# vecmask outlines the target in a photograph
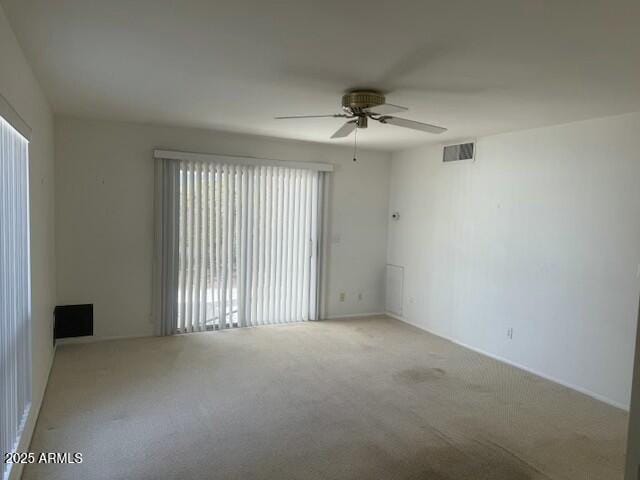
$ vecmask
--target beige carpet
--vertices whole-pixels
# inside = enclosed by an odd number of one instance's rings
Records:
[[[339,320],[159,338],[133,339],[59,347],[31,450],[83,452],[84,462],[78,465],[30,465],[24,470],[24,479],[278,479],[414,479],[437,480],[622,479],[627,414],[565,388],[480,355],[387,317]]]

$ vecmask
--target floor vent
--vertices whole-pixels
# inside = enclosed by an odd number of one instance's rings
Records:
[[[465,143],[445,146],[443,150],[443,162],[448,162],[464,160],[470,160],[474,159],[475,147],[475,143],[471,142]]]

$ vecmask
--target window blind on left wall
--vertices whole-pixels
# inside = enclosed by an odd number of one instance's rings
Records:
[[[14,452],[18,445],[31,403],[31,318],[29,216],[29,191],[28,140],[0,115],[0,359],[0,452]],[[3,479],[9,476],[11,463],[2,464]]]

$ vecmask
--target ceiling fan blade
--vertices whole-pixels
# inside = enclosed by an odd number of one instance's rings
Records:
[[[375,114],[386,115],[399,112],[407,111],[409,108],[405,107],[392,104],[386,103],[377,106],[366,109],[366,111]]]
[[[274,117],[274,119],[294,119],[315,118],[336,118],[345,117],[348,115],[342,114],[331,114],[327,115],[306,115],[286,116],[282,116]]]
[[[426,132],[430,133],[439,134],[446,132],[447,130],[446,128],[429,124],[424,123],[391,116],[386,116],[379,119],[381,123],[394,125],[402,127]]]
[[[357,127],[357,121],[353,120],[347,122],[340,127],[331,137],[332,138],[342,138],[347,136],[354,131]]]

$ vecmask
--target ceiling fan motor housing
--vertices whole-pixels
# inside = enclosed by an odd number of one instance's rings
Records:
[[[364,109],[371,108],[380,105],[385,104],[385,96],[378,92],[372,91],[353,91],[342,96],[342,105],[343,109],[348,110],[357,115],[363,112]]]

